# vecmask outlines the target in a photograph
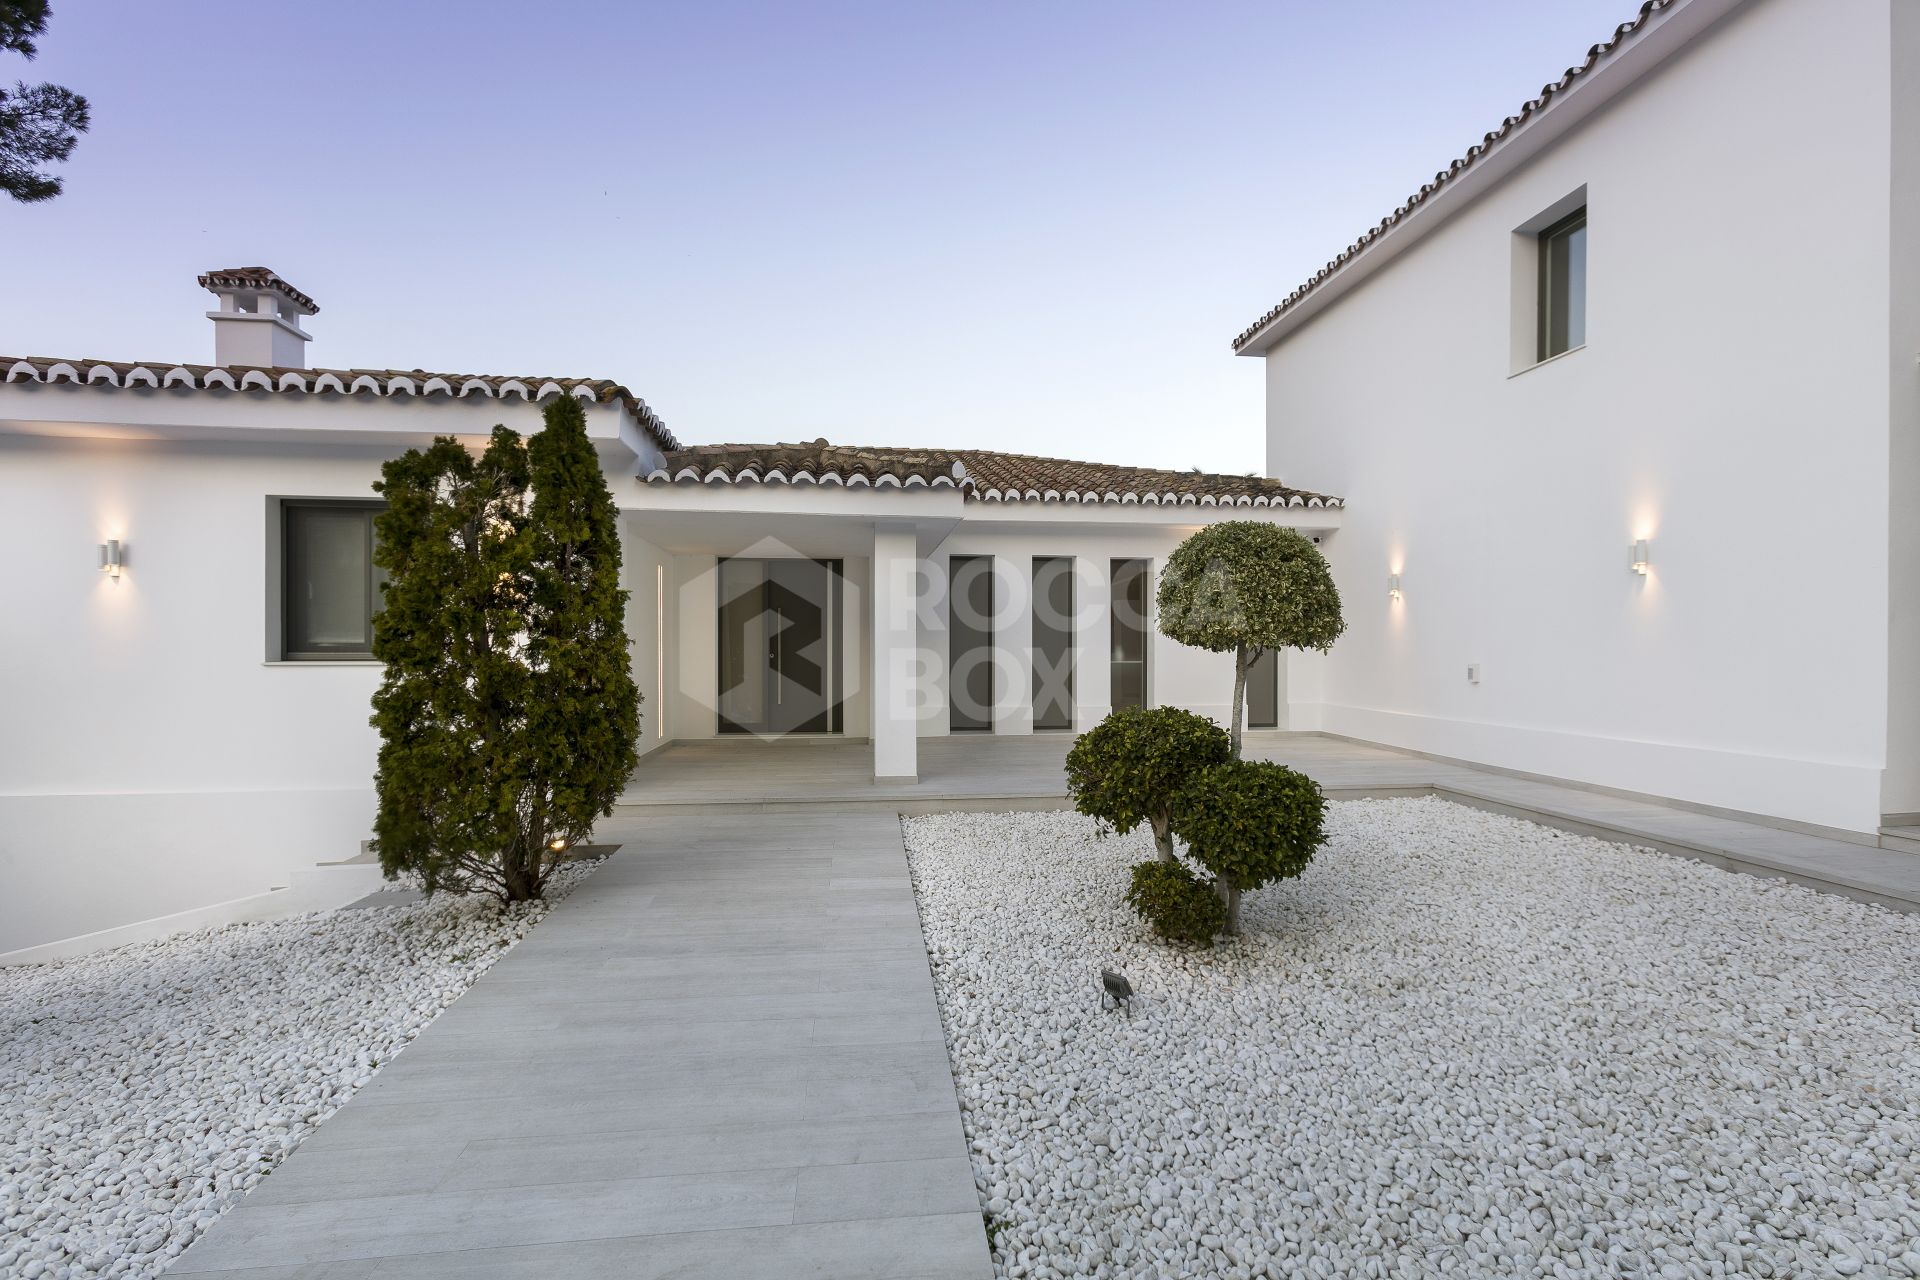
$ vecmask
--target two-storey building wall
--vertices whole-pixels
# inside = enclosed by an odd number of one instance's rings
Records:
[[[1294,662],[1293,723],[1444,755],[1825,826],[1871,831],[1881,814],[1889,728],[1889,158],[1893,109],[1889,0],[1751,0],[1267,352],[1269,464],[1346,496],[1349,520],[1325,547],[1347,602],[1350,629],[1328,658]],[[1582,193],[1588,212],[1585,346],[1529,367],[1515,326],[1531,323],[1533,261],[1520,234]],[[1634,541],[1648,542],[1648,573],[1629,569]]]

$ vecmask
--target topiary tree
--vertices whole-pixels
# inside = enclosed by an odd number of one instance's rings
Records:
[[[1065,761],[1069,792],[1077,810],[1125,835],[1143,821],[1150,823],[1162,861],[1175,860],[1169,824],[1174,795],[1197,771],[1230,758],[1227,735],[1210,719],[1173,707],[1118,709],[1076,740]]]
[[[1237,760],[1241,754],[1246,679],[1249,667],[1264,651],[1291,648],[1327,651],[1344,630],[1340,599],[1324,558],[1310,540],[1294,530],[1255,521],[1229,521],[1205,528],[1186,539],[1169,557],[1158,588],[1159,630],[1173,640],[1203,649],[1235,654],[1230,736],[1231,756]]]
[[[1209,948],[1227,923],[1227,907],[1206,881],[1176,861],[1145,861],[1134,866],[1126,902],[1164,939]]]
[[[373,653],[386,664],[371,720],[381,733],[375,844],[387,876],[416,871],[427,891],[486,892],[509,904],[539,897],[565,850],[608,812],[636,762],[640,696],[630,673],[616,512],[575,398],[561,395],[544,409],[544,429],[528,441],[502,425],[477,459],[456,439],[443,437],[386,464],[377,488],[390,505],[376,520],[376,563],[389,574],[375,621]]]
[[[1178,795],[1172,817],[1172,830],[1188,843],[1192,857],[1215,876],[1215,889],[1226,908],[1226,932],[1238,934],[1240,895],[1274,881],[1299,875],[1325,840],[1325,798],[1316,782],[1302,774],[1274,763],[1234,760],[1202,770]]]

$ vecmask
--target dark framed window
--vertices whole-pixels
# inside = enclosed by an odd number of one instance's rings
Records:
[[[1115,559],[1110,562],[1110,704],[1115,709],[1146,706],[1148,697],[1147,678],[1150,566],[1146,559]]]
[[[1278,724],[1279,656],[1277,649],[1268,648],[1261,650],[1248,668],[1245,692],[1246,727],[1251,728],[1275,728]]]
[[[384,504],[354,501],[286,500],[281,503],[281,556],[282,658],[289,660],[372,658],[372,622],[387,575],[373,564],[374,517],[385,509]]]
[[[1538,277],[1537,359],[1544,360],[1585,344],[1585,316],[1587,285],[1587,211],[1584,207],[1539,232]]]
[[[1074,660],[1073,637],[1074,609],[1074,562],[1072,557],[1033,557],[1032,678],[1033,718],[1035,730],[1072,729],[1074,713]]]
[[[950,556],[949,561],[949,585],[948,606],[950,730],[958,732],[972,731],[989,732],[994,728],[996,654],[994,645],[995,605],[993,582],[993,558],[989,556]]]

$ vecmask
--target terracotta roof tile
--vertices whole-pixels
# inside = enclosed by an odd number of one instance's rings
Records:
[[[258,390],[275,393],[365,395],[443,395],[458,399],[473,395],[504,399],[515,396],[529,402],[540,402],[555,394],[570,394],[598,403],[619,403],[638,421],[662,450],[676,450],[680,445],[661,419],[641,400],[622,385],[608,380],[443,373],[416,370],[261,367],[0,356],[0,382],[30,381],[86,385],[103,384],[116,388],[184,388],[192,390]]]
[[[1338,508],[1341,499],[1292,488],[1272,478],[1129,467],[979,450],[844,446],[821,439],[806,443],[700,445],[667,452],[663,465],[643,479],[651,483],[803,483],[882,487],[958,488],[969,501],[1006,501],[1223,505]]]
[[[318,314],[318,304],[309,296],[292,286],[269,269],[258,266],[216,269],[198,277],[198,284],[210,290],[221,288],[252,288],[269,290],[281,294],[302,308],[309,314]]]
[[[1683,0],[1645,0],[1634,18],[1616,28],[1611,40],[1592,46],[1582,64],[1567,69],[1559,79],[1543,87],[1538,96],[1523,104],[1516,114],[1510,116],[1405,201],[1405,202],[1232,340],[1232,348],[1238,352],[1264,328],[1304,300],[1320,286],[1363,253],[1384,234],[1408,218],[1430,198],[1475,164],[1481,157],[1552,102],[1641,30],[1653,16]]]

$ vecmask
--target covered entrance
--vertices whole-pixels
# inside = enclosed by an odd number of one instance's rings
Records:
[[[718,728],[721,733],[771,735],[843,732],[841,604],[843,567],[840,560],[727,558],[718,561]]]

